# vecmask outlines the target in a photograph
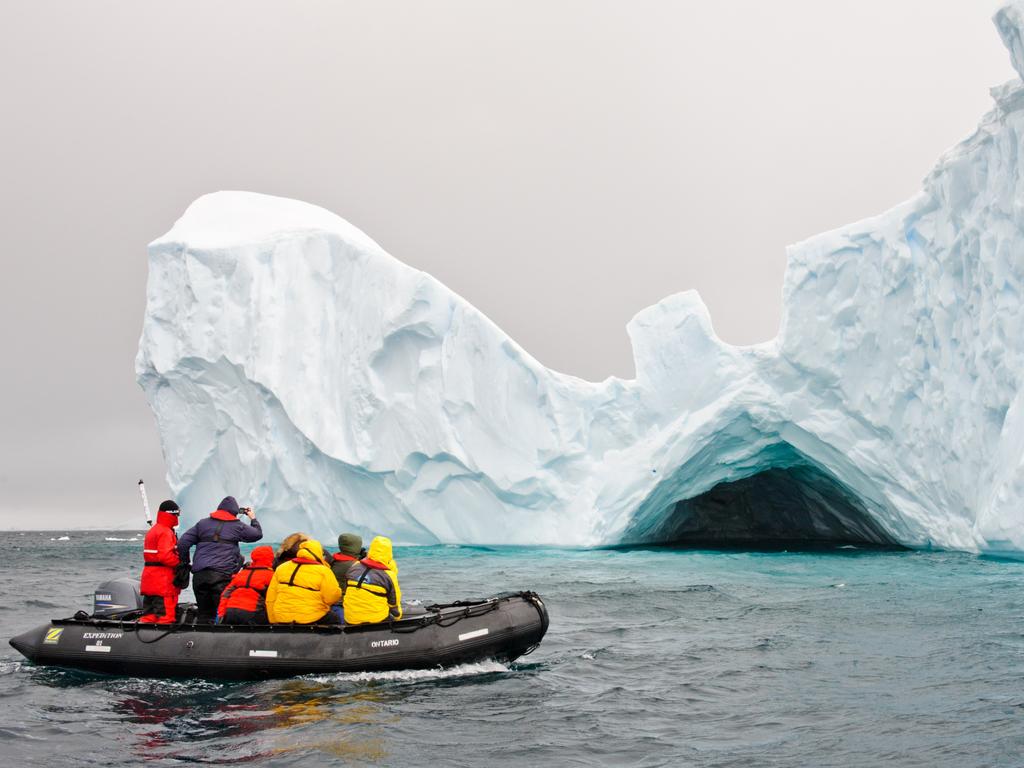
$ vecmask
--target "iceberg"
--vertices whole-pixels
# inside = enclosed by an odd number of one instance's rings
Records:
[[[638,313],[629,324],[636,378],[590,382],[545,368],[466,300],[429,275],[396,261],[356,227],[326,210],[297,201],[244,192],[222,192],[201,197],[149,250],[147,305],[135,370],[158,423],[171,488],[190,515],[204,514],[227,492],[253,503],[271,537],[302,529],[328,538],[342,530],[388,534],[403,543],[614,545],[618,544],[813,541],[1018,553],[1024,550],[1024,159],[1024,84],[1019,78],[993,89],[994,104],[973,135],[943,155],[914,198],[880,215],[789,247],[782,323],[775,340],[739,348],[717,339],[706,307],[695,292],[678,293]],[[994,20],[1018,73],[1024,76],[1024,3],[1014,2],[999,10]]]

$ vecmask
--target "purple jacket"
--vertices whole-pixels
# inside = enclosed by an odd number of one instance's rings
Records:
[[[178,540],[178,552],[182,563],[188,563],[190,559],[189,554],[191,546],[196,546],[195,557],[192,566],[192,572],[210,569],[232,575],[244,565],[244,559],[239,550],[238,542],[253,542],[261,540],[263,535],[259,522],[254,519],[247,525],[228,512],[218,510],[186,531]]]

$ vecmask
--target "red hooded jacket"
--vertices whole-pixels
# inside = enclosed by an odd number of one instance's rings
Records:
[[[270,546],[258,546],[251,552],[251,561],[243,569],[236,573],[222,594],[218,609],[218,616],[223,617],[228,607],[255,613],[265,605],[266,591],[274,573],[273,567],[274,551]]]
[[[174,570],[179,563],[179,556],[177,550],[177,539],[174,529],[178,524],[179,520],[178,516],[165,511],[158,511],[156,523],[149,529],[144,540],[144,557],[145,565],[141,576],[140,592],[145,595],[162,595],[177,594],[178,590],[173,584]]]

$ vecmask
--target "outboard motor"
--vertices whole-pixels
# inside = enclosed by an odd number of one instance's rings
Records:
[[[142,610],[142,600],[139,589],[138,580],[126,577],[122,577],[103,582],[95,589],[93,618],[116,619],[125,614]]]

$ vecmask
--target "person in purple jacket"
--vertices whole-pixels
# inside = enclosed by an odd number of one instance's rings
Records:
[[[255,542],[261,540],[263,535],[260,524],[249,507],[240,509],[234,497],[228,495],[218,504],[218,509],[189,529],[178,540],[178,552],[182,563],[190,563],[190,548],[195,545],[195,557],[191,564],[194,591],[198,610],[197,623],[214,623],[221,593],[244,563],[239,547],[239,542]],[[246,525],[237,518],[242,512],[249,518],[250,524]]]

